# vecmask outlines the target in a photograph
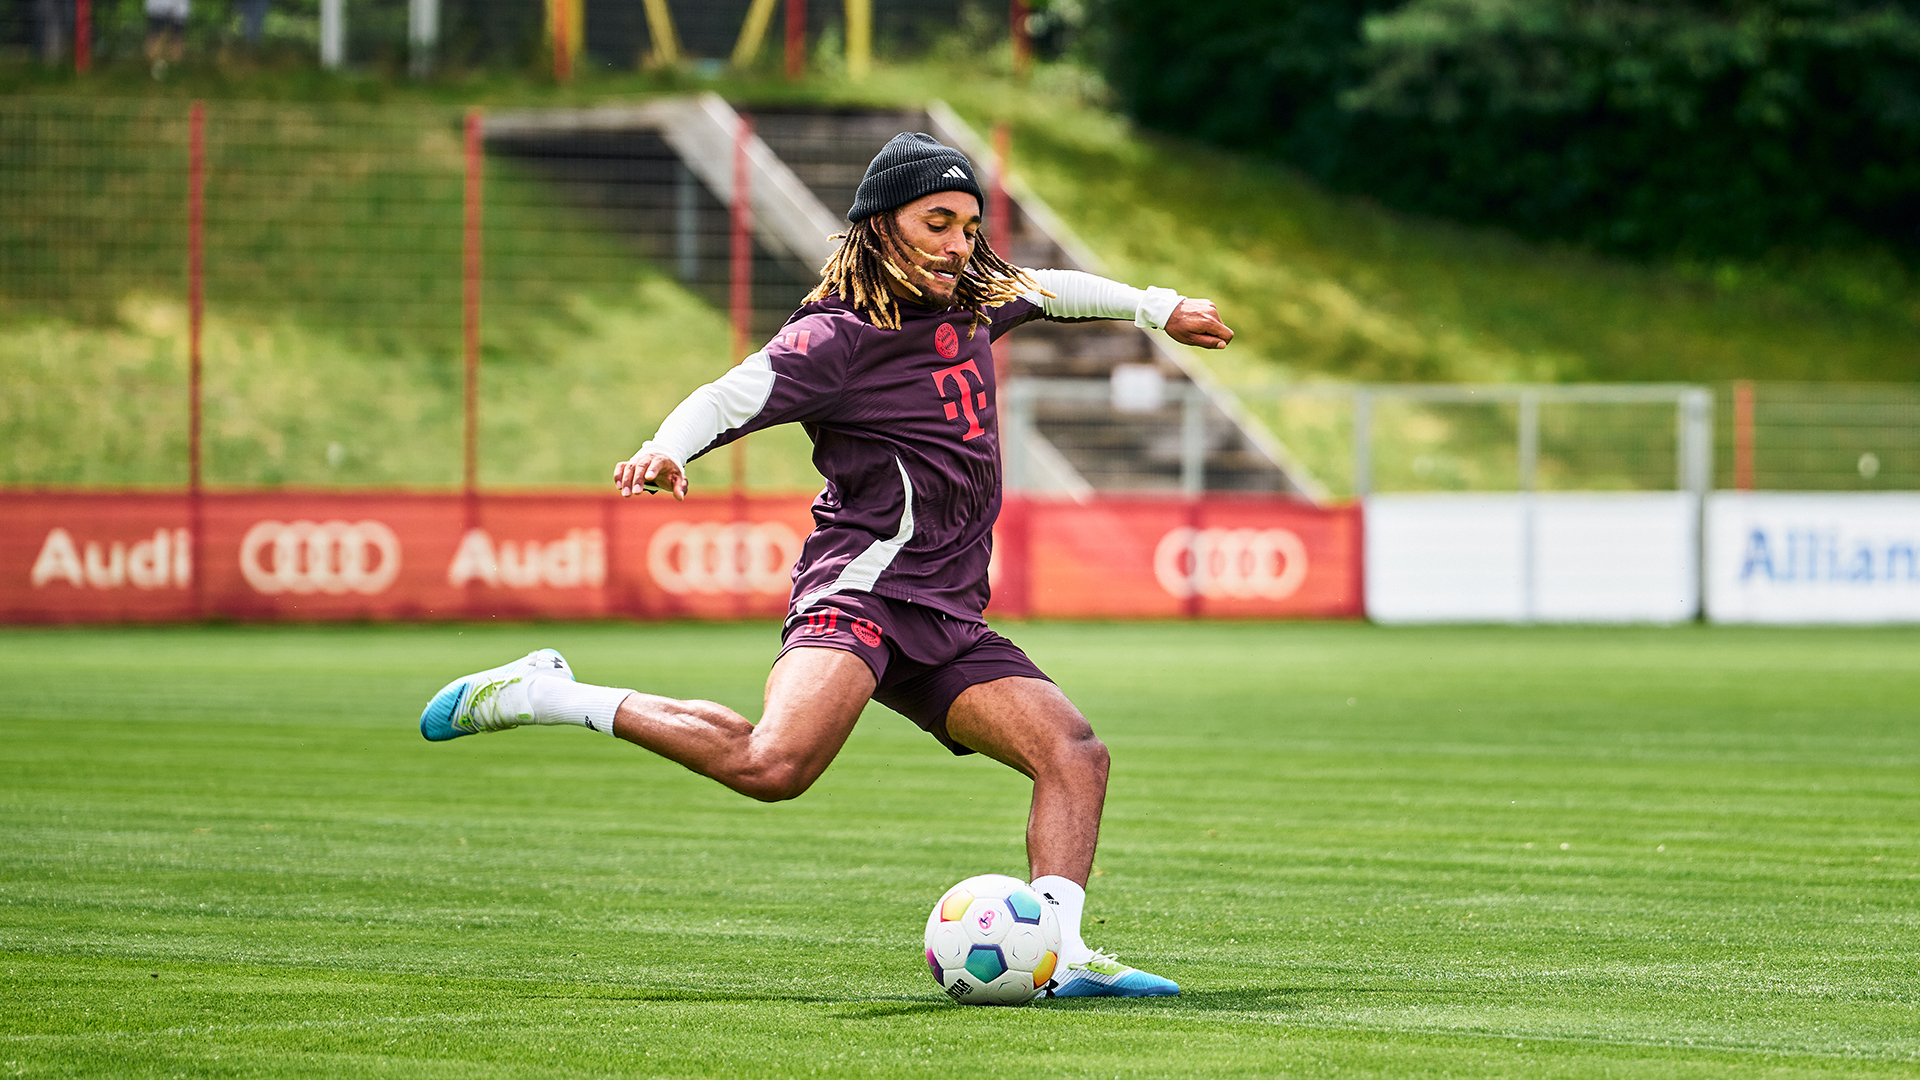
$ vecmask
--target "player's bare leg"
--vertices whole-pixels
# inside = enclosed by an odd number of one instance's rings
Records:
[[[778,659],[768,679],[763,716],[757,724],[715,701],[673,699],[620,688],[577,683],[559,653],[545,648],[516,661],[454,680],[434,696],[421,716],[421,734],[435,742],[528,725],[578,725],[640,745],[749,796],[766,801],[790,800],[807,790],[840,751],[876,686],[871,670],[858,656],[838,649],[795,648]]]
[[[1054,906],[1062,927],[1064,967],[1047,996],[1166,996],[1180,993],[1178,985],[1086,947],[1079,931],[1097,842],[1109,771],[1109,753],[1082,714],[1053,683],[1038,679],[1014,677],[972,686],[955,701],[947,716],[947,732],[955,741],[1013,767],[1035,781],[1028,828],[1028,857],[1034,887]]]
[[[1026,840],[1032,877],[1061,876],[1084,888],[1091,873],[1108,779],[1109,755],[1086,719],[1053,683],[1039,679],[1012,677],[976,685],[963,692],[950,709],[947,720],[948,735],[958,743],[1012,767],[1035,781]]]
[[[621,701],[614,723],[614,735],[677,762],[740,793],[768,802],[794,798],[806,791],[825,770],[843,746],[876,686],[871,670],[858,656],[838,649],[795,648],[780,658],[769,675],[762,718],[756,725],[727,707],[710,701],[674,699],[634,692]]]

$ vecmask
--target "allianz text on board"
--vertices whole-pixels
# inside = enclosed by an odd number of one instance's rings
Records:
[[[1715,622],[1920,622],[1920,493],[1851,493],[1811,494],[1719,492],[1709,499],[1707,517],[1707,610]]]

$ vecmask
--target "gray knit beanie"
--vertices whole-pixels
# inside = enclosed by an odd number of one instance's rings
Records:
[[[962,153],[940,143],[928,134],[900,133],[889,141],[872,160],[857,191],[847,220],[857,223],[879,213],[895,209],[923,196],[942,191],[967,192],[983,203],[984,199],[973,173],[973,166]]]

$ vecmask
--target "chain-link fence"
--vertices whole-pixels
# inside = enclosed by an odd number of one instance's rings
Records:
[[[1759,383],[1721,387],[1717,396],[1720,417],[1717,486],[1786,491],[1920,490],[1920,384]]]
[[[456,108],[208,102],[196,141],[188,102],[21,97],[0,100],[0,429],[7,433],[0,485],[174,486],[187,478],[188,372],[196,323],[204,368],[205,478],[213,486],[446,487],[462,481],[467,300],[478,304],[479,480],[486,485],[595,485],[686,392],[736,361],[726,311],[732,271],[727,195],[647,122],[596,129],[578,112],[562,124],[485,118],[475,146]],[[1656,490],[1690,486],[1684,462],[1711,445],[1712,486],[1789,490],[1879,490],[1920,488],[1920,387],[1766,383],[1716,387],[1688,421],[1685,387],[1375,387],[1335,384],[1201,391],[1130,342],[1118,368],[1099,341],[1030,330],[1013,343],[1012,370],[1025,389],[1006,395],[1014,426],[1032,432],[1008,470],[1015,484],[1071,491],[1139,487],[1171,491],[1272,490],[1258,481],[1277,464],[1317,496],[1416,490]],[[891,132],[922,123],[920,113],[822,118],[790,106],[756,116],[768,152],[837,216],[863,164]],[[775,328],[812,282],[812,266],[758,234],[750,247],[753,337]],[[793,491],[815,485],[803,435],[791,429],[754,436],[747,467],[749,486]],[[194,311],[192,204],[198,168],[201,318]],[[707,491],[731,482],[725,458],[695,474]],[[1090,363],[1036,360],[1039,344]],[[1119,470],[1123,443],[1141,460]]]
[[[1711,391],[1679,385],[1409,385],[1325,384],[1206,391],[1193,383],[1171,387],[1153,403],[1127,400],[1129,390],[1117,378],[1110,387],[1089,379],[1023,383],[1013,398],[1016,421],[1049,405],[1078,405],[1083,427],[1157,423],[1165,435],[1156,445],[1163,467],[1152,486],[1191,493],[1248,488],[1234,457],[1222,453],[1233,441],[1235,426],[1215,403],[1225,399],[1242,429],[1256,432],[1255,449],[1277,462],[1309,493],[1333,500],[1396,491],[1603,490],[1705,490],[1711,472]],[[1097,466],[1060,479],[1075,467],[1075,454],[1055,454],[1043,426],[1032,450],[1008,466],[1014,482],[1067,490],[1107,487]]]
[[[330,64],[396,72],[424,67],[550,70],[554,0],[201,0],[0,0],[0,56],[51,64],[72,63],[83,16],[91,62],[102,64],[186,59],[239,63],[320,64],[330,34],[339,42]],[[961,29],[976,36],[1006,33],[1008,5],[954,0],[871,0],[872,47],[881,57],[914,55],[926,51],[940,36]],[[571,42],[577,65],[628,72],[648,63],[657,53],[646,5],[636,0],[565,0],[578,41]],[[670,0],[662,5],[680,57],[695,65],[725,61],[733,55],[752,0]],[[847,41],[844,3],[800,0],[810,65],[832,67],[840,62]],[[785,13],[779,26],[765,34],[761,62],[778,63]],[[182,13],[178,27],[149,13]],[[422,6],[433,8],[424,28]]]
[[[464,116],[452,109],[211,102],[206,105],[199,146],[206,479],[211,485],[444,486],[461,482],[467,213],[474,211],[480,388],[480,480],[488,486],[595,482],[632,449],[683,394],[734,362],[724,315],[728,210],[696,182],[693,202],[670,168],[627,168],[611,207],[509,146],[485,152],[469,206]],[[0,483],[176,486],[186,479],[188,370],[194,330],[190,188],[196,158],[188,103],[15,98],[0,103],[0,424],[8,432]],[[766,435],[749,465],[752,486],[794,489],[812,484],[798,436]],[[756,293],[764,325],[797,304],[798,288],[769,280]],[[692,238],[696,278],[683,284],[656,256]],[[702,479],[725,486],[731,466],[721,461]],[[639,150],[621,162],[665,164]],[[755,263],[774,258],[755,243]]]
[[[1376,492],[1453,491],[1635,491],[1733,489],[1799,491],[1920,489],[1920,386],[1909,384],[1742,383],[1708,388],[1683,385],[1384,385],[1321,383],[1219,391],[1238,405],[1242,424],[1272,437],[1263,448],[1316,494],[1345,499]],[[1231,426],[1198,386],[1173,385],[1144,407],[1115,381],[1058,379],[1026,381],[1009,401],[1015,425],[1036,430],[1013,446],[1029,448],[1008,462],[1014,484],[1068,492],[1117,486],[1195,492],[1245,488],[1230,456]],[[1159,470],[1120,481],[1101,467],[1106,436],[1140,424],[1154,424],[1161,435],[1149,445]],[[1042,422],[1049,410],[1076,409],[1078,440],[1094,448],[1081,454]]]
[[[1373,385],[1317,384],[1243,390],[1242,401],[1332,494],[1346,497],[1398,491],[1605,490],[1704,489],[1710,466],[1711,411],[1708,390],[1681,385]]]
[[[1242,389],[1243,403],[1332,494],[1349,496],[1370,491],[1633,490],[1685,489],[1688,430],[1684,386],[1449,387],[1319,385]],[[1700,388],[1694,400],[1700,438],[1710,438],[1711,453],[1701,458],[1715,488],[1795,491],[1920,489],[1920,384],[1836,384],[1760,382]]]

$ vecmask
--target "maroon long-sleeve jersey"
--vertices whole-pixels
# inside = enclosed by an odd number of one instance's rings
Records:
[[[879,329],[838,296],[801,307],[767,346],[681,403],[645,447],[684,463],[757,429],[800,421],[815,444],[813,462],[827,482],[813,507],[816,524],[794,569],[793,609],[797,614],[835,592],[866,592],[923,605],[977,623],[987,602],[992,528],[1001,507],[1002,475],[992,341],[1029,319],[1131,318],[1142,327],[1162,327],[1182,298],[1169,289],[1138,289],[1078,271],[1026,270],[1038,287],[1026,297],[997,307],[977,330],[970,311],[902,306],[900,330]]]
[[[816,524],[794,569],[793,606],[797,613],[834,592],[862,591],[924,605],[961,619],[978,622],[989,597],[987,570],[1002,491],[997,392],[990,342],[1043,311],[1025,299],[998,306],[976,330],[972,312],[901,306],[901,329],[879,329],[837,296],[801,307],[769,344],[716,385],[715,414],[686,429],[720,432],[688,457],[695,458],[754,431],[782,423],[800,422],[814,443],[813,463],[827,482],[812,506]],[[672,418],[661,430],[665,440],[675,426]]]

